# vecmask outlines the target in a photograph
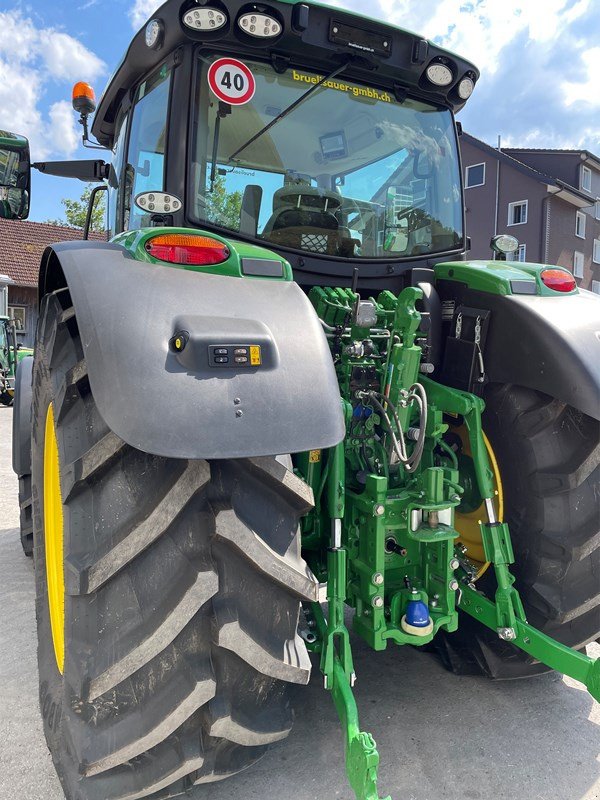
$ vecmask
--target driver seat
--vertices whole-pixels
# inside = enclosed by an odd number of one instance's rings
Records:
[[[336,213],[340,211],[342,200],[339,194],[308,185],[285,185],[276,191],[273,197],[273,212],[262,233],[263,237],[274,243],[297,249],[323,254],[336,255],[341,254],[343,240],[348,239],[348,232],[340,226]]]

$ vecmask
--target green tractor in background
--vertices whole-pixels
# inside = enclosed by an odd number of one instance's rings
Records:
[[[8,316],[8,285],[13,282],[8,276],[0,275],[0,405],[12,405],[14,397],[14,388],[15,376],[18,365],[24,358],[32,355],[33,349],[25,348],[17,341],[17,327],[15,321]]]
[[[7,316],[0,316],[0,403],[7,406],[12,405],[14,397],[14,379],[17,365],[18,353],[16,338],[16,329],[13,322]]]
[[[14,402],[15,386],[15,379],[18,368],[24,359],[30,360],[34,350],[22,346],[17,340],[17,323],[8,316],[8,286],[14,281],[8,276],[0,274],[0,404],[7,406],[12,406]],[[23,549],[26,555],[31,556],[33,552],[33,534],[30,472],[19,474],[20,533]],[[23,441],[24,459],[30,459],[30,444]]]
[[[89,86],[78,84],[73,97],[88,145],[107,148],[107,159],[33,164],[41,172],[95,181],[108,195],[109,242],[72,241],[47,248],[39,272],[40,315],[34,354],[18,369],[14,423],[14,468],[21,479],[31,476],[39,643],[40,702],[48,744],[68,800],[130,800],[172,797],[248,768],[291,729],[290,685],[308,683],[313,652],[343,723],[348,779],[358,800],[377,800],[378,753],[371,735],[361,731],[353,691],[355,674],[345,609],[353,609],[353,631],[376,651],[400,644],[435,649],[451,670],[521,678],[555,668],[577,679],[600,699],[600,664],[585,656],[585,645],[599,637],[598,461],[600,404],[599,299],[578,290],[570,273],[546,264],[468,261],[456,114],[480,78],[475,66],[419,36],[358,15],[313,3],[168,0],[135,38],[100,101],[89,138],[87,117],[97,109]],[[22,158],[12,213],[22,217],[30,164]],[[516,244],[500,236],[494,247],[511,252]]]
[[[0,129],[0,219],[26,219],[29,209],[29,148],[27,139]],[[8,276],[0,275],[0,404],[9,405],[13,404],[15,374],[19,361],[33,353],[30,348],[22,348],[17,339],[15,323],[8,317],[8,285],[13,282]]]

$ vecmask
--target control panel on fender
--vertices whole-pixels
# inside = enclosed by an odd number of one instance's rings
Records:
[[[218,344],[214,345],[209,345],[208,350],[209,365],[212,367],[227,367],[232,368],[259,367],[262,363],[262,359],[261,346],[254,344]]]

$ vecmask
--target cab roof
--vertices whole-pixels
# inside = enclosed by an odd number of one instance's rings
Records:
[[[207,0],[200,3],[226,12],[229,22],[218,31],[194,32],[183,25],[182,16],[186,11],[199,5],[195,0],[167,0],[151,18],[160,21],[162,31],[157,48],[148,47],[145,38],[145,24],[135,36],[101,97],[91,130],[101,144],[112,147],[118,112],[123,102],[131,102],[132,91],[140,80],[163,62],[168,55],[184,45],[194,43],[219,53],[277,62],[278,67],[290,66],[327,73],[347,61],[344,77],[391,90],[399,100],[408,94],[457,112],[466,103],[458,95],[457,86],[466,75],[476,82],[480,73],[473,64],[417,34],[350,11],[319,3],[278,0],[260,4],[259,10],[277,17],[282,25],[282,32],[275,40],[253,39],[235,24],[240,13],[257,9],[257,5],[241,0]],[[446,87],[435,86],[426,77],[427,67],[433,62],[440,62],[450,67],[454,80]]]
[[[15,150],[28,149],[28,140],[24,137],[4,130],[0,130],[0,147],[15,149]]]

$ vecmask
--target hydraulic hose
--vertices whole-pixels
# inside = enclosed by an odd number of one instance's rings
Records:
[[[379,392],[371,391],[366,394],[383,418],[391,437],[393,447],[400,461],[408,472],[413,472],[417,469],[423,454],[427,421],[427,398],[423,387],[419,384],[415,384],[410,387],[405,403],[409,404],[415,400],[419,409],[420,420],[419,425],[419,434],[412,454],[408,457],[403,431],[395,405],[384,395]],[[390,408],[398,433],[397,437],[394,431],[388,413],[378,397],[382,399]]]

